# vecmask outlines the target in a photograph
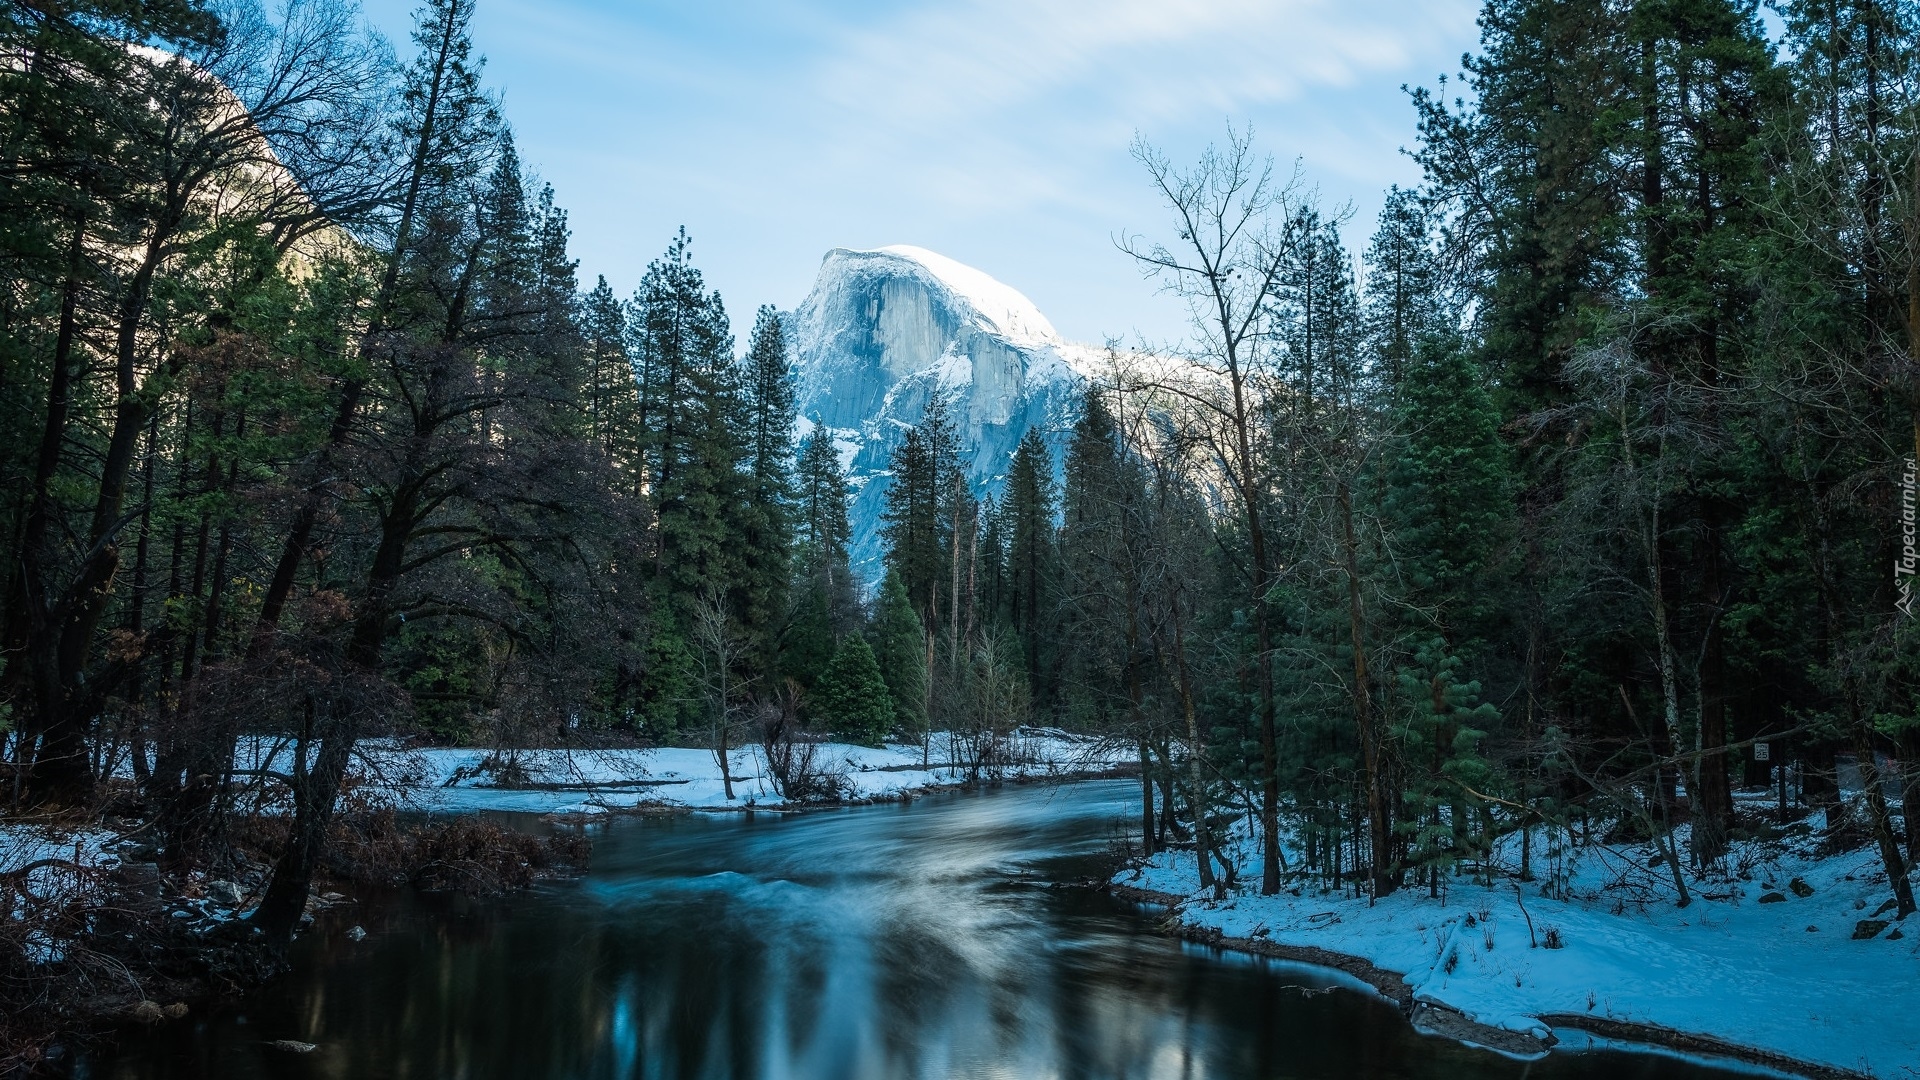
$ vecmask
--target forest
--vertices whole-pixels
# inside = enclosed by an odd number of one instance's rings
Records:
[[[938,398],[891,462],[883,573],[849,565],[848,479],[830,434],[795,414],[789,333],[771,304],[737,327],[681,230],[626,299],[579,272],[559,196],[524,163],[467,32],[475,0],[426,0],[397,52],[343,0],[292,0],[271,13],[238,0],[17,0],[0,9],[0,537],[0,723],[6,815],[107,814],[150,822],[162,874],[183,878],[265,844],[274,871],[250,925],[281,946],[297,928],[367,738],[499,747],[759,744],[787,752],[826,739],[956,745],[978,772],[1023,725],[1119,740],[1141,767],[1136,845],[1193,850],[1203,885],[1273,893],[1302,877],[1375,898],[1483,873],[1495,839],[1539,827],[1652,841],[1683,907],[1739,840],[1783,823],[1733,799],[1743,787],[1823,810],[1825,843],[1871,848],[1902,918],[1912,911],[1920,800],[1920,658],[1912,615],[1920,375],[1920,7],[1896,0],[1488,0],[1462,73],[1408,92],[1420,185],[1392,191],[1370,227],[1314,195],[1310,165],[1278,165],[1241,129],[1190,163],[1137,141],[1137,173],[1167,211],[1120,234],[1146,281],[1187,301],[1193,330],[1182,346],[1112,347],[1058,453],[1031,430],[988,498],[963,478],[971,456]],[[1256,830],[1259,865],[1241,865],[1220,838],[1239,823]],[[236,748],[259,739],[283,749],[273,768],[244,767]],[[11,986],[31,967],[20,944],[3,963]],[[248,822],[265,800],[280,807],[275,830]],[[36,902],[11,879],[0,908]]]

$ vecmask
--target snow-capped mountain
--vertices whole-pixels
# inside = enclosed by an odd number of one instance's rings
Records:
[[[907,429],[916,424],[936,387],[947,392],[962,443],[975,451],[968,471],[976,496],[997,495],[1016,445],[1030,427],[1041,427],[1058,458],[1077,412],[1083,387],[1102,362],[1103,350],[1064,341],[1028,298],[985,273],[925,249],[898,245],[869,251],[834,249],[825,256],[812,290],[792,316],[802,433],[821,425],[833,432],[856,491],[852,509],[854,567],[868,581],[878,581],[884,547],[881,531],[890,457]]]

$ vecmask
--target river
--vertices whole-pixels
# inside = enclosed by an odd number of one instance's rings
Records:
[[[596,827],[593,869],[584,878],[485,903],[406,895],[338,912],[296,944],[292,975],[216,1011],[127,1036],[75,1063],[72,1076],[121,1080],[336,1078],[340,1080],[747,1080],[1286,1078],[1476,1078],[1690,1080],[1737,1075],[1663,1057],[1613,1052],[1558,1053],[1528,1064],[1415,1033],[1394,1008],[1339,973],[1195,947],[1151,932],[1153,914],[1072,884],[1100,871],[1138,793],[1131,782],[1111,781],[932,797],[907,805],[789,815],[767,813],[618,819]],[[305,1055],[273,1047],[285,1038],[318,1045]],[[369,934],[354,942],[343,931],[357,921]]]

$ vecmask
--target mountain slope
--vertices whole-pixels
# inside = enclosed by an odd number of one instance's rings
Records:
[[[996,495],[1015,446],[1030,427],[1040,427],[1059,457],[1088,377],[1102,364],[1103,350],[1066,342],[1026,296],[980,271],[919,247],[892,246],[870,251],[835,249],[826,254],[811,292],[793,314],[789,325],[795,341],[798,403],[804,431],[820,425],[833,431],[856,491],[852,512],[854,569],[871,583],[880,577],[884,544],[880,534],[890,458],[906,430],[917,423],[936,388],[948,394],[962,443],[975,452],[967,471],[976,496]]]

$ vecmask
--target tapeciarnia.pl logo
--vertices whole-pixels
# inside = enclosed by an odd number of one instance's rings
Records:
[[[1894,567],[1895,582],[1898,595],[1897,608],[1909,618],[1913,615],[1913,601],[1912,586],[1920,556],[1916,552],[1916,471],[1916,460],[1910,457],[1905,459],[1901,482],[1901,550]]]

